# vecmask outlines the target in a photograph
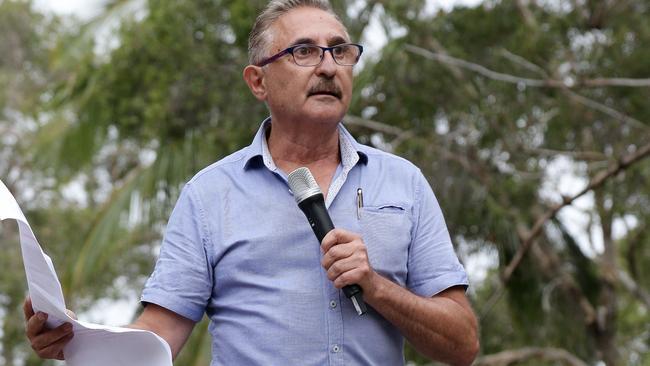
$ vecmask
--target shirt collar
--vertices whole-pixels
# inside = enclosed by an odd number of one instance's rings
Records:
[[[248,149],[244,163],[244,169],[247,170],[254,167],[260,167],[262,164],[272,171],[276,171],[278,169],[273,160],[269,150],[266,136],[267,132],[271,125],[271,118],[267,117],[262,123]],[[339,142],[341,157],[341,162],[344,169],[350,169],[358,163],[367,164],[368,158],[367,154],[362,151],[362,147],[340,122],[338,126],[339,132]]]

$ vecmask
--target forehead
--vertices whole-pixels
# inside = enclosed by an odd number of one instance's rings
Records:
[[[305,40],[311,40],[312,43],[330,45],[333,43],[350,42],[345,27],[331,14],[323,10],[311,7],[299,7],[284,14],[275,21],[271,27],[271,43],[274,48],[285,48],[291,44],[300,43],[306,43]]]

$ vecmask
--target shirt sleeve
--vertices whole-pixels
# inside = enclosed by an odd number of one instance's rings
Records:
[[[212,289],[212,268],[206,248],[206,238],[205,214],[194,194],[193,187],[189,183],[183,189],[169,220],[164,236],[160,254],[153,272],[145,285],[141,298],[142,303],[152,303],[161,306],[196,322],[200,321],[210,298]]]
[[[422,174],[418,172],[415,185],[414,226],[408,261],[407,287],[417,294],[426,297],[432,296],[448,288],[459,285],[466,287],[470,285],[464,268],[459,261],[452,244],[444,219],[442,212],[435,196],[430,186]]]

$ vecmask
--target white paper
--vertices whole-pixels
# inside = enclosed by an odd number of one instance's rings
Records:
[[[21,248],[30,295],[34,311],[41,311],[48,314],[47,326],[54,327],[66,322],[73,323],[74,336],[64,349],[66,364],[70,366],[172,366],[171,351],[167,342],[153,332],[128,328],[112,327],[88,323],[70,318],[65,312],[66,308],[62,290],[51,259],[44,253],[17,202],[0,179],[0,220],[13,219],[17,221],[19,227]]]

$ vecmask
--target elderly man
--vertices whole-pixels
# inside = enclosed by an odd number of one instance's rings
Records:
[[[184,188],[169,221],[159,259],[141,297],[146,309],[132,326],[153,331],[169,342],[175,358],[202,315],[207,314],[211,321],[213,365],[403,365],[403,336],[426,357],[455,365],[469,365],[478,351],[477,323],[465,293],[467,277],[454,252],[438,203],[421,172],[404,159],[358,144],[340,123],[350,104],[353,80],[352,68],[358,61],[363,48],[350,42],[349,35],[326,1],[272,0],[255,23],[249,42],[250,63],[242,74],[255,97],[266,103],[271,115],[262,124],[252,144],[200,171]],[[319,243],[294,201],[287,182],[287,174],[302,165],[310,169],[325,196],[328,209],[336,227]],[[36,352],[43,358],[63,358],[63,348],[72,336],[70,328],[44,329],[44,314],[34,315],[28,299],[24,308],[28,319],[27,334]],[[339,289],[352,284],[358,284],[369,307],[366,315],[359,316]]]

